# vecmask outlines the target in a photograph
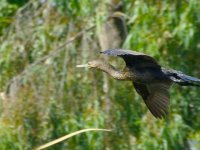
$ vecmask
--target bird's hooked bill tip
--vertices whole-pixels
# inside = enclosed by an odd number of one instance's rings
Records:
[[[88,64],[83,64],[81,65],[77,65],[75,66],[81,68],[84,67],[88,67]]]

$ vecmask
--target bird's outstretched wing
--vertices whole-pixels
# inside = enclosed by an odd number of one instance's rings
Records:
[[[108,49],[108,50],[101,52],[101,53],[111,56],[119,56],[123,58],[125,62],[128,67],[137,67],[135,66],[142,67],[160,67],[160,66],[154,58],[145,54],[138,52],[129,50],[117,49]]]
[[[144,84],[133,82],[133,84],[137,92],[137,93],[141,95],[145,103],[152,114],[157,118],[161,118],[165,116],[167,116],[166,115],[168,111],[170,101],[169,89],[171,85],[171,83],[160,83]]]

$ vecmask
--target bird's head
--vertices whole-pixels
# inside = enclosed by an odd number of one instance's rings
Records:
[[[99,68],[102,64],[102,60],[94,60],[89,62],[86,64],[78,65],[75,67],[81,67],[94,68]]]

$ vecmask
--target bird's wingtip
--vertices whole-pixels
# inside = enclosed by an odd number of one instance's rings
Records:
[[[103,51],[100,51],[100,53],[102,53],[105,54],[106,52],[111,51],[116,49],[112,49],[111,47],[110,49],[107,49]],[[117,50],[117,49],[116,50]]]

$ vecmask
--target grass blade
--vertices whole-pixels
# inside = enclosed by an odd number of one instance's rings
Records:
[[[79,134],[82,133],[90,131],[105,131],[109,132],[113,130],[107,129],[102,129],[94,128],[90,128],[88,129],[83,129],[69,134],[59,138],[43,145],[35,149],[36,150],[41,150],[56,144],[65,140],[71,137]]]

